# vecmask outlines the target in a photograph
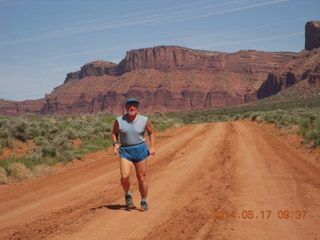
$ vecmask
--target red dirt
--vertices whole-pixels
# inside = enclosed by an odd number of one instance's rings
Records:
[[[320,205],[320,154],[318,150],[311,152],[302,148],[298,143],[271,126],[247,121],[221,123],[211,123],[185,126],[167,131],[157,140],[157,155],[148,159],[149,196],[150,210],[143,213],[134,210],[128,211],[124,209],[123,193],[119,181],[118,157],[112,155],[110,150],[97,153],[91,155],[92,161],[87,160],[73,168],[44,177],[20,183],[4,185],[0,185],[0,239],[159,239],[319,239]],[[236,210],[236,219],[226,216],[214,220],[214,211],[231,211]],[[139,196],[136,180],[133,180],[132,189],[134,201],[138,204]],[[288,219],[280,219],[277,212],[287,210],[291,213]],[[307,210],[307,216],[303,219],[295,219],[299,210]],[[250,211],[253,211],[253,219],[244,219]],[[271,210],[270,218],[266,218],[267,210]]]
[[[78,139],[73,139],[75,140],[70,140],[70,141],[74,147],[78,147],[84,142],[82,140]]]
[[[13,147],[14,148],[10,149],[6,147],[1,149],[2,153],[0,155],[0,160],[3,159],[13,156],[21,156],[25,154],[26,154],[27,151],[33,151],[31,150],[35,149],[36,145],[32,140],[27,140],[27,143],[16,140],[14,140],[13,143]]]

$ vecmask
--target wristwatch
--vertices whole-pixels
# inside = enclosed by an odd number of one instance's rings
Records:
[[[119,142],[115,141],[113,142],[113,146]]]

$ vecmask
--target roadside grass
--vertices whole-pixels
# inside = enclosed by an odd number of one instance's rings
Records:
[[[13,140],[18,140],[24,142],[31,140],[36,144],[36,148],[29,150],[22,156],[13,155],[5,159],[0,160],[1,178],[1,182],[6,182],[8,177],[18,181],[38,176],[51,171],[47,168],[59,162],[67,162],[74,159],[81,159],[85,154],[103,149],[111,145],[111,140],[110,140],[113,123],[115,116],[107,113],[99,113],[93,115],[87,114],[83,114],[63,116],[48,116],[25,115],[17,117],[5,116],[0,116],[0,149],[5,147],[13,149]],[[82,144],[74,147],[70,140],[81,140]],[[4,176],[3,169],[5,170],[7,176]]]
[[[0,160],[0,184],[10,181],[19,181],[47,174],[51,171],[49,167],[59,162],[67,162],[74,159],[82,159],[85,154],[98,151],[111,146],[111,133],[114,121],[116,116],[109,113],[99,113],[95,114],[79,114],[59,116],[54,116],[24,115],[16,117],[8,116],[0,116],[0,155],[3,147],[13,148],[13,141],[18,140],[25,142],[32,140],[36,145],[36,147],[28,151],[24,155],[20,156],[13,155],[5,159]],[[176,126],[187,124],[201,123],[217,121],[230,121],[244,119],[251,119],[252,121],[273,123],[279,128],[291,129],[295,133],[300,134],[304,139],[302,143],[307,147],[316,148],[320,145],[320,98],[319,96],[307,98],[293,98],[289,101],[281,101],[277,98],[273,97],[245,105],[187,111],[164,113],[157,112],[152,114],[146,114],[150,119],[155,130],[160,131]],[[75,147],[72,143],[72,140],[81,140],[81,145]],[[170,136],[161,136],[158,138],[164,138]]]
[[[169,138],[173,136],[156,136],[157,139]]]

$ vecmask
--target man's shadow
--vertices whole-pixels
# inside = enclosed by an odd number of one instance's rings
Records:
[[[118,204],[114,205],[104,205],[93,208],[90,209],[93,210],[97,210],[101,209],[106,208],[110,210],[122,210],[126,211],[137,210],[137,208],[136,207],[129,209],[128,209],[126,205],[123,205]]]

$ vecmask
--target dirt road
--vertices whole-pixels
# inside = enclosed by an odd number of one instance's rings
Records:
[[[26,182],[0,186],[0,239],[146,239],[306,239],[320,239],[320,155],[318,150],[312,152],[299,146],[298,140],[283,136],[280,131],[269,125],[246,121],[192,125],[168,130],[159,136],[157,142],[157,155],[148,159],[149,198],[150,210],[142,213],[135,210],[127,211],[124,207],[123,193],[121,189],[119,179],[118,158],[109,151],[104,151],[92,154],[86,157],[85,163],[59,173]],[[139,195],[135,179],[131,189],[135,203],[139,204]]]

